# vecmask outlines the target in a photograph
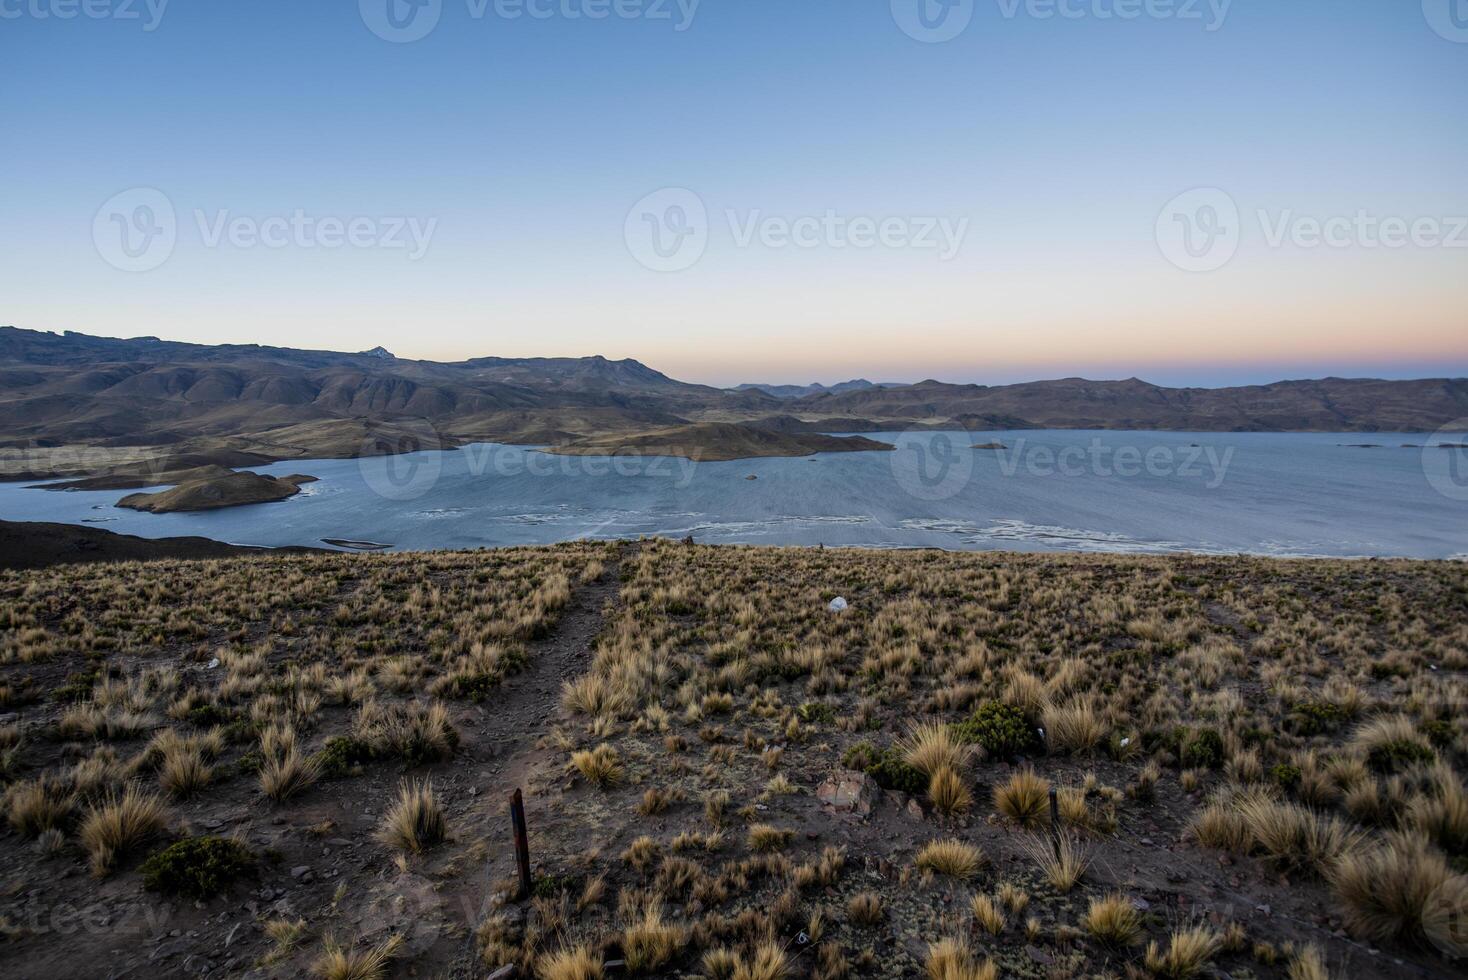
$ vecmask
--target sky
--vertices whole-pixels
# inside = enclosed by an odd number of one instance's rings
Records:
[[[1209,386],[1319,376],[1425,377],[1468,373],[1468,0],[494,0],[0,0],[0,324],[107,335],[355,350],[381,345],[404,357],[450,360],[482,355],[633,357],[680,379],[713,384],[871,380],[999,383],[1075,375]]]

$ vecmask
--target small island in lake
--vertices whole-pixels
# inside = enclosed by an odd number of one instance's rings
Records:
[[[166,491],[131,494],[119,500],[116,506],[153,513],[163,513],[210,510],[243,505],[279,501],[299,493],[302,485],[317,480],[314,476],[294,475],[275,477],[245,471],[211,475],[201,479],[188,480]]]
[[[785,432],[754,425],[723,422],[705,422],[646,431],[588,437],[541,450],[547,453],[590,456],[664,456],[681,457],[696,461],[723,461],[760,457],[796,457],[825,452],[892,451],[894,445],[858,436],[837,437],[819,433]]]

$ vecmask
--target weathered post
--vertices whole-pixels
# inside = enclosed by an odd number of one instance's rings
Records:
[[[520,889],[518,897],[523,900],[531,894],[532,886],[526,820],[521,790],[518,788],[514,791],[511,803],[511,813]]]
[[[1060,830],[1058,806],[1058,796],[1056,787],[1052,785],[1049,790],[1050,825],[1052,845],[1057,861],[1061,860],[1060,841]]]

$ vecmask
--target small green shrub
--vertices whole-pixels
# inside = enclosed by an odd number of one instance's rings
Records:
[[[1003,759],[1037,750],[1039,746],[1037,733],[1017,707],[995,700],[990,700],[981,705],[969,718],[952,726],[955,735],[963,742],[981,745],[990,757]]]
[[[1181,758],[1183,765],[1188,768],[1203,768],[1216,769],[1224,762],[1224,748],[1222,739],[1218,732],[1212,729],[1196,729],[1189,732],[1182,745]]]
[[[217,704],[207,703],[192,708],[187,714],[187,720],[190,724],[200,727],[209,727],[215,725],[224,725],[230,723],[233,719],[233,713]]]
[[[1334,732],[1345,719],[1344,713],[1339,706],[1329,702],[1309,700],[1304,700],[1294,704],[1287,719],[1287,726],[1297,735],[1308,737]]]
[[[1300,768],[1291,764],[1279,763],[1270,768],[1269,773],[1271,781],[1281,788],[1287,790],[1294,789],[1300,782],[1302,774]]]
[[[1426,722],[1422,725],[1422,730],[1432,744],[1440,748],[1450,745],[1453,739],[1454,733],[1452,724],[1448,721],[1439,719]]]
[[[371,760],[372,754],[370,747],[359,740],[348,736],[334,736],[330,737],[316,756],[322,776],[330,778],[340,777],[352,774],[357,768]]]
[[[217,894],[237,878],[254,872],[257,858],[236,840],[210,836],[184,839],[150,856],[141,867],[145,887],[155,891],[201,899]]]
[[[868,742],[863,741],[851,747],[843,756],[843,763],[848,767],[865,773],[884,789],[919,795],[926,791],[929,779],[919,770],[907,763],[895,746],[881,751]]]
[[[834,724],[836,716],[834,707],[829,704],[818,702],[806,702],[800,706],[797,713],[802,721],[813,724]]]
[[[77,703],[90,698],[97,675],[93,673],[74,672],[68,675],[66,679],[66,683],[51,690],[50,695],[53,700],[62,703]]]
[[[1430,763],[1437,757],[1432,749],[1413,740],[1400,739],[1373,746],[1368,753],[1368,761],[1372,768],[1379,772],[1388,773],[1398,773],[1418,763]]]

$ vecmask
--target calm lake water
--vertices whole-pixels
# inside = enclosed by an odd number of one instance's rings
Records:
[[[696,464],[675,458],[561,457],[494,443],[383,459],[298,461],[263,467],[263,473],[309,473],[321,479],[289,501],[203,513],[151,515],[113,507],[124,492],[53,492],[0,483],[0,514],[7,519],[82,523],[146,537],[197,535],[249,545],[320,545],[323,537],[373,541],[401,550],[550,543],[582,537],[691,536],[708,543],[1077,551],[1250,553],[1277,555],[1468,557],[1468,472],[1456,449],[1401,447],[1430,441],[1422,434],[1276,434],[1026,431],[988,433],[869,434],[899,447],[896,451]],[[970,449],[991,439],[1005,448]]]

